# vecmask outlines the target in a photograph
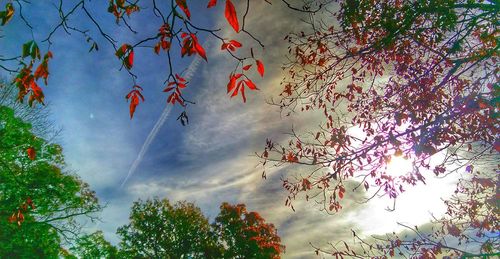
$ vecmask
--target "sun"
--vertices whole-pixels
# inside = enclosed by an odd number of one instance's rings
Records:
[[[397,177],[405,175],[413,170],[413,166],[412,161],[401,156],[392,156],[391,160],[387,165],[387,174],[391,175],[392,176]]]

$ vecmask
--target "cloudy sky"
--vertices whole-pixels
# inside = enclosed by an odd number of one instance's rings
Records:
[[[393,203],[383,197],[366,204],[358,203],[367,194],[357,193],[344,202],[344,210],[336,215],[328,215],[312,202],[295,201],[296,212],[284,206],[286,195],[279,178],[308,172],[309,168],[286,166],[269,170],[267,181],[261,178],[262,168],[254,154],[263,150],[266,138],[285,141],[291,128],[304,131],[317,125],[312,114],[297,114],[290,117],[280,117],[280,111],[265,102],[281,91],[279,83],[283,75],[280,65],[285,61],[287,43],[282,39],[288,32],[297,31],[304,26],[299,13],[286,9],[278,0],[273,4],[253,3],[246,27],[267,46],[262,50],[246,36],[232,34],[223,16],[223,3],[210,12],[205,9],[205,1],[190,1],[194,22],[209,28],[221,28],[224,36],[238,39],[247,47],[254,46],[255,54],[262,59],[266,67],[266,76],[262,81],[256,73],[253,77],[261,90],[247,94],[248,101],[245,105],[238,96],[232,99],[225,93],[229,73],[234,67],[234,60],[221,52],[219,43],[208,38],[203,33],[199,37],[208,52],[208,63],[203,61],[191,66],[194,72],[186,92],[187,98],[197,103],[188,107],[190,125],[183,127],[176,119],[181,111],[178,107],[166,108],[166,95],[162,91],[167,73],[166,55],[156,56],[150,48],[136,49],[134,72],[139,76],[137,83],[143,87],[146,101],[139,106],[133,120],[129,119],[128,106],[124,98],[134,83],[125,71],[119,71],[120,63],[110,45],[102,38],[81,11],[77,11],[69,20],[71,26],[89,30],[100,47],[98,52],[88,52],[89,46],[84,37],[77,33],[67,34],[62,30],[55,32],[50,50],[55,54],[50,66],[49,85],[43,89],[52,111],[52,118],[63,130],[59,140],[63,146],[69,168],[73,170],[96,191],[101,203],[107,205],[101,215],[102,223],[87,225],[88,230],[102,229],[108,239],[115,243],[119,241],[114,233],[118,227],[127,223],[130,206],[138,198],[165,197],[171,200],[186,200],[195,202],[212,220],[217,213],[220,202],[245,203],[249,209],[260,212],[266,220],[276,225],[286,247],[285,258],[315,258],[310,242],[320,246],[343,239],[351,241],[350,228],[367,235],[398,231],[397,221],[419,226],[428,221],[431,212],[438,215],[444,210],[438,197],[445,197],[453,188],[453,179],[447,179],[436,185],[431,179],[426,186],[421,186],[401,195],[396,212],[388,212],[384,209]],[[34,38],[45,53],[49,47],[41,42],[59,22],[56,8],[45,1],[36,1],[25,9],[25,15],[34,27],[33,35],[18,16],[1,32],[5,37],[0,39],[1,55],[8,57],[20,54],[22,44]],[[133,18],[130,25],[141,32],[134,36],[125,26],[117,26],[112,15],[106,13],[107,1],[92,1],[88,7],[107,33],[120,43],[135,42],[156,31],[160,23],[149,6]],[[157,133],[141,157],[140,150],[165,109],[162,123],[158,123]],[[197,59],[174,57],[175,70],[180,72]],[[7,78],[12,76],[2,71],[2,76]],[[130,170],[135,160],[137,168]],[[240,15],[243,10],[237,6]],[[130,177],[124,182],[130,171]]]

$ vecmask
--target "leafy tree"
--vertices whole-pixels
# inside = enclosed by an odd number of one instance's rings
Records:
[[[310,29],[288,35],[290,62],[285,66],[289,76],[285,77],[280,100],[276,103],[286,115],[298,111],[323,114],[319,127],[307,133],[293,132],[291,140],[285,145],[268,140],[262,156],[264,165],[270,160],[278,164],[293,163],[314,168],[308,176],[284,179],[284,186],[289,193],[286,203],[290,206],[299,193],[305,193],[323,204],[325,210],[334,213],[342,209],[342,199],[351,192],[343,186],[347,179],[361,179],[357,188],[365,188],[370,197],[384,195],[396,201],[397,196],[414,185],[425,182],[430,175],[442,176],[465,171],[454,198],[447,202],[448,212],[444,219],[435,221],[437,231],[431,231],[434,236],[418,235],[413,241],[394,238],[383,240],[383,244],[357,253],[350,249],[335,248],[330,254],[340,257],[395,256],[396,247],[405,255],[434,259],[444,250],[453,251],[455,256],[491,254],[499,251],[497,238],[488,238],[498,232],[498,208],[494,209],[484,198],[491,197],[492,189],[499,185],[497,173],[478,175],[470,168],[490,160],[496,168],[500,149],[499,127],[500,89],[498,78],[499,34],[498,25],[499,1],[463,1],[459,0],[415,1],[386,0],[382,1],[348,0],[328,3],[325,10],[338,10],[311,14]],[[387,167],[395,157],[402,157],[414,164],[412,169],[397,176],[388,172]],[[446,240],[457,240],[458,245],[445,247]]]
[[[224,258],[280,258],[280,254],[284,251],[284,247],[281,243],[281,238],[277,235],[277,231],[273,224],[268,223],[256,212],[248,212],[244,204],[232,205],[224,202],[220,207],[220,213],[215,219],[213,226],[215,232],[219,238],[221,243],[225,244]]]
[[[199,258],[212,257],[209,253],[217,250],[214,238],[211,234],[208,219],[204,217],[200,209],[191,203],[185,202],[178,202],[173,205],[166,199],[161,200],[157,199],[143,201],[139,200],[133,204],[130,216],[130,223],[119,228],[117,232],[122,239],[120,243],[121,254],[128,258]]]
[[[346,1],[334,16],[342,26],[324,22],[323,26],[313,27],[309,34],[290,34],[288,38],[294,59],[288,66],[289,79],[285,79],[280,105],[283,109],[320,110],[324,116],[323,124],[317,131],[307,135],[296,135],[288,145],[283,147],[269,140],[263,157],[267,158],[270,151],[275,151],[273,160],[297,163],[330,169],[331,173],[286,183],[292,197],[298,192],[316,187],[332,191],[325,201],[329,210],[337,210],[343,179],[360,176],[365,188],[373,187],[394,199],[407,186],[426,181],[422,170],[430,170],[438,176],[451,171],[453,162],[472,163],[476,158],[500,151],[500,140],[498,136],[498,100],[499,90],[496,62],[499,53],[495,25],[499,8],[497,3],[461,1]],[[394,156],[402,156],[414,163],[414,170],[400,177],[388,176],[385,169]],[[449,151],[442,163],[431,168],[429,161],[431,156],[445,149]],[[477,156],[472,156],[461,162],[461,152],[476,152]]]
[[[81,227],[76,218],[82,216],[93,218],[93,213],[100,210],[95,193],[89,189],[88,185],[75,176],[64,172],[64,160],[61,147],[33,134],[31,130],[31,125],[14,116],[14,110],[0,105],[0,241],[0,257],[17,258],[23,258],[31,256],[48,257],[56,257],[59,253],[62,241],[69,241],[77,235]]]
[[[85,235],[77,239],[74,246],[70,249],[74,254],[79,256],[79,258],[89,258],[87,259],[96,258],[107,258],[111,259],[113,258],[117,258],[118,250],[105,239],[102,231],[98,231],[91,234]]]
[[[220,213],[211,226],[208,219],[204,217],[200,209],[190,202],[178,202],[172,206],[167,199],[157,199],[135,202],[132,208],[129,224],[119,228],[117,232],[121,239],[119,257],[124,258],[280,258],[280,255],[284,250],[274,225],[267,223],[257,212],[247,212],[245,205],[241,204],[233,206],[226,203],[222,203]]]

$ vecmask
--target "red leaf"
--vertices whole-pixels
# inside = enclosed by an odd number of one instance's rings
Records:
[[[227,93],[228,93],[235,88],[236,84],[236,77],[235,79],[234,75],[230,75],[230,80],[227,86]]]
[[[230,40],[230,44],[237,48],[242,47],[242,44],[239,42],[235,40]]]
[[[342,199],[343,199],[344,195],[345,189],[343,186],[339,186],[339,191],[338,195],[339,193],[339,198]]]
[[[176,0],[177,5],[178,5],[185,14],[189,20],[191,15],[189,10],[187,6],[186,0]]]
[[[217,0],[210,0],[208,4],[207,8],[210,8],[216,5],[217,4]]]
[[[163,92],[168,92],[172,90],[173,89],[175,88],[173,87],[168,87],[164,89]]]
[[[186,82],[186,80],[182,77],[177,74],[175,74],[176,79],[180,81],[181,82]],[[168,83],[171,84],[176,84],[174,83]]]
[[[206,53],[204,49],[198,41],[195,35],[193,34],[191,34],[192,40],[193,38],[194,46],[195,48],[197,53],[203,58],[207,61]]]
[[[36,157],[36,150],[32,147],[31,147],[27,149],[27,153],[30,160],[34,160]]]
[[[259,73],[261,76],[262,78],[264,75],[264,69],[265,71],[263,63],[259,60],[256,60],[257,69]]]
[[[258,90],[258,89],[254,83],[250,80],[246,80],[243,82],[245,82],[249,89],[254,90]]]
[[[246,65],[248,66],[244,66],[243,69],[244,70],[246,71],[249,70],[252,65]]]
[[[244,89],[246,88],[242,86],[241,87],[241,92],[244,104],[245,102],[246,104],[246,99]],[[241,84],[241,81],[240,82]]]
[[[239,24],[235,8],[231,0],[226,0],[225,15],[226,19],[236,32],[239,32]]]
[[[135,51],[131,50],[127,58],[127,62],[126,60],[125,65],[127,69],[131,69],[133,65],[134,61],[134,52]]]
[[[238,88],[235,88],[235,89],[232,94],[231,97],[232,97],[236,96],[238,92]]]

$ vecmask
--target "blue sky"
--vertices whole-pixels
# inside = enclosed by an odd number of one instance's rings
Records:
[[[331,216],[320,211],[317,205],[299,200],[295,203],[296,213],[284,206],[286,194],[281,185],[280,176],[300,175],[310,169],[288,166],[268,170],[268,180],[261,180],[262,169],[253,153],[262,151],[267,137],[284,141],[292,126],[297,130],[305,130],[317,125],[314,114],[298,114],[284,119],[277,108],[266,104],[266,100],[279,94],[282,75],[281,65],[287,51],[283,37],[289,32],[304,26],[298,14],[275,4],[257,4],[251,8],[247,27],[267,46],[263,51],[255,47],[256,55],[262,58],[266,66],[266,77],[261,81],[256,73],[253,78],[262,91],[247,93],[248,102],[244,105],[239,96],[231,100],[226,93],[228,73],[234,66],[234,60],[221,53],[219,43],[213,42],[206,43],[209,62],[202,61],[186,90],[187,97],[198,104],[189,106],[190,125],[183,127],[176,119],[181,110],[174,108],[134,173],[124,185],[120,187],[148,135],[166,106],[166,96],[162,91],[167,73],[166,55],[156,56],[150,48],[136,50],[133,72],[139,76],[137,83],[143,87],[146,102],[140,104],[132,121],[129,117],[128,106],[124,98],[134,83],[125,71],[118,71],[120,64],[111,47],[95,30],[80,10],[70,18],[70,24],[79,28],[88,29],[99,45],[99,51],[88,53],[89,46],[80,34],[67,35],[62,29],[55,34],[50,48],[55,57],[50,62],[49,85],[43,88],[52,112],[52,118],[63,130],[60,139],[69,169],[73,170],[96,191],[101,202],[108,205],[101,214],[102,224],[87,224],[87,230],[102,229],[108,239],[115,243],[119,242],[114,233],[118,227],[127,223],[129,211],[133,201],[156,196],[195,202],[212,220],[217,213],[220,202],[245,203],[250,210],[258,211],[270,222],[275,224],[287,247],[286,258],[315,257],[309,242],[321,245],[341,239],[349,240],[351,228],[367,234],[381,234],[398,229],[397,220],[407,222],[413,225],[425,223],[430,216],[429,212],[442,210],[439,200],[425,204],[402,206],[394,214],[383,210],[391,201],[381,199],[369,204],[360,204],[355,201],[363,197],[364,193],[354,195],[339,215]],[[45,1],[32,1],[25,14],[34,27],[34,39],[39,43],[58,22],[56,9]],[[112,15],[106,12],[108,1],[92,1],[89,8],[102,26],[118,43],[135,42],[146,34],[132,35],[125,26],[117,26]],[[17,15],[2,33],[0,54],[6,57],[20,55],[21,45],[32,38],[31,33]],[[204,9],[205,1],[190,1],[204,4],[192,7],[194,23],[215,28],[222,27],[225,37],[235,37],[247,47],[256,45],[246,37],[234,34],[227,26],[221,8],[209,11]],[[401,204],[422,194],[442,196],[453,189],[452,179],[437,185],[433,184],[401,196]],[[155,33],[160,23],[152,14],[149,8],[132,17],[131,24],[133,28]],[[188,66],[195,58],[180,59],[177,55],[174,59],[175,71],[181,71]],[[47,50],[47,44],[40,44],[43,53]],[[203,35],[200,41],[208,42]],[[2,71],[2,76],[12,76]]]

